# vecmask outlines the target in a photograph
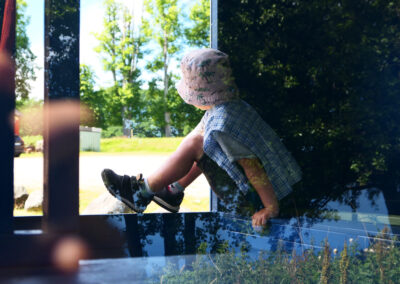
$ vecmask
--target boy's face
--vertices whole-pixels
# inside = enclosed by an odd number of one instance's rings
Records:
[[[208,110],[212,108],[214,106],[201,106],[193,105],[197,108],[203,110]]]

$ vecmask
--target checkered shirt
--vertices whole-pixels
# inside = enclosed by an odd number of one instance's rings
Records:
[[[247,193],[251,185],[244,173],[235,163],[230,162],[227,156],[214,138],[215,131],[221,131],[226,133],[251,150],[258,158],[261,162],[274,188],[278,200],[282,199],[292,191],[292,185],[301,180],[301,171],[297,163],[282,143],[277,135],[272,129],[258,114],[252,107],[242,100],[235,100],[217,105],[205,113],[202,119],[201,123],[204,128],[204,152],[222,168],[226,171],[244,193]]]

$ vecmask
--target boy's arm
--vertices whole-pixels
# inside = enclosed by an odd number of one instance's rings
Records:
[[[252,222],[253,226],[261,226],[266,224],[266,222],[269,218],[276,217],[279,213],[279,204],[272,185],[263,167],[260,162],[257,158],[245,158],[237,160],[237,161],[241,166],[250,182],[257,192],[265,208],[264,208],[257,212],[252,216]]]

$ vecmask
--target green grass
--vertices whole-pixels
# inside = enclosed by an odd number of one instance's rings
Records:
[[[101,139],[101,153],[123,153],[130,152],[147,154],[148,153],[154,153],[159,154],[166,153],[170,153],[176,150],[176,149],[183,139],[183,137],[154,138],[107,138]]]
[[[154,138],[133,138],[115,137],[113,138],[102,138],[100,144],[101,142],[101,152],[81,152],[80,155],[103,155],[123,153],[124,154],[168,154],[176,150],[179,145],[183,139],[183,137]],[[23,138],[27,146],[31,143],[35,144],[39,140],[43,137],[40,136],[25,136]],[[44,154],[38,152],[28,153],[30,154],[25,153],[20,156],[22,157],[40,157]]]
[[[176,149],[183,139],[183,137],[163,138],[120,138],[105,138],[101,139],[101,152],[81,152],[80,155],[115,155],[120,153],[127,154],[141,154],[145,155],[154,154],[168,154],[176,150]],[[209,205],[209,200],[207,199],[197,201],[189,199],[185,199],[182,204],[182,207],[189,208],[195,211],[208,211]],[[80,190],[80,213],[96,198],[101,194],[101,192],[93,191]],[[21,216],[42,215],[41,211],[34,212],[21,209],[14,209],[14,216]],[[23,154],[21,156],[22,158],[35,157],[42,157],[43,153],[37,153]],[[146,213],[154,212],[160,208],[153,203],[146,211]],[[35,136],[30,136],[32,140],[27,139],[27,141],[33,141]]]
[[[30,145],[36,146],[36,142],[40,140],[43,140],[43,137],[40,135],[36,135],[34,136],[23,136],[22,138],[25,144],[25,148],[26,147]]]
[[[177,263],[171,263],[163,269],[156,269],[159,273],[160,283],[290,283],[399,283],[400,273],[398,262],[400,255],[400,248],[396,243],[397,239],[386,236],[389,229],[384,229],[365,251],[361,251],[356,241],[350,241],[350,245],[345,241],[342,250],[335,253],[332,247],[326,241],[321,250],[316,250],[312,247],[301,252],[295,248],[291,253],[281,242],[276,249],[272,248],[267,251],[260,250],[258,256],[254,258],[254,252],[249,253],[249,243],[243,242],[239,249],[233,249],[228,242],[222,240],[218,243],[213,243],[212,248],[205,241],[198,246],[198,252],[194,261],[189,265],[182,266]],[[211,249],[215,251],[210,253]]]

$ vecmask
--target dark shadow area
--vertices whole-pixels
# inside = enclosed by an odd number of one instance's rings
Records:
[[[235,77],[243,98],[258,110],[260,114],[276,131],[301,166],[304,179],[282,203],[281,217],[286,218],[305,215],[323,221],[322,211],[340,212],[343,206],[351,207],[355,211],[376,207],[377,199],[383,198],[387,208],[387,214],[398,215],[400,195],[398,188],[400,177],[399,129],[400,113],[400,80],[398,75],[400,70],[400,24],[398,12],[399,3],[384,1],[275,1],[271,0],[255,1],[232,1],[220,0],[218,8],[218,48],[229,54]],[[369,193],[358,203],[353,202],[367,187]],[[338,206],[327,208],[328,203]]]
[[[44,116],[44,185],[43,214],[46,221],[43,225],[48,230],[69,232],[76,226],[79,211],[79,97],[80,79],[79,74],[79,52],[80,24],[79,20],[80,12],[80,3],[76,1],[45,1],[45,93]]]

